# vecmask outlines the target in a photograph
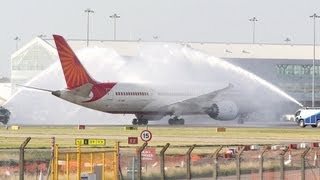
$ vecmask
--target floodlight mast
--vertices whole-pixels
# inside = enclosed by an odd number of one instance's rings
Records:
[[[315,58],[316,52],[315,48],[316,40],[316,18],[320,18],[320,16],[318,16],[315,12],[314,14],[309,17],[312,18],[313,18],[314,31],[313,44],[313,63],[312,68],[313,66],[312,81],[312,107],[316,106],[315,105]]]
[[[21,40],[17,35],[14,39],[16,42],[16,52],[19,48],[19,41]]]
[[[255,22],[256,22],[259,20],[255,17],[251,18],[248,20],[251,21],[253,24],[253,30],[252,41],[254,45],[255,42]]]
[[[114,40],[116,40],[116,19],[120,18],[120,15],[119,17],[116,13],[110,16],[109,17],[114,20]]]
[[[87,9],[83,11],[86,13],[87,13],[87,37],[86,42],[88,48],[89,45],[89,24],[90,26],[89,21],[89,15],[90,13],[94,13],[94,11],[89,8],[87,8]]]

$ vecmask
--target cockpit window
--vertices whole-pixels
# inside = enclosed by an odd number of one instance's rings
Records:
[[[295,115],[295,116],[299,116],[301,112],[300,110],[296,112]]]

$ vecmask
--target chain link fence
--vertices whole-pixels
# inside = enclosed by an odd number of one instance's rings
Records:
[[[59,147],[51,138],[41,140],[47,142],[47,147],[39,148],[32,147],[32,144],[38,139],[31,139],[29,144],[25,146],[27,148],[21,148],[24,141],[21,138],[21,146],[7,148],[0,145],[0,179],[18,179],[22,176],[26,179],[93,179],[122,179],[126,180],[139,179],[217,179],[221,180],[228,179],[265,179],[320,180],[320,154],[319,143],[304,144],[306,143],[283,145],[225,145],[221,146],[215,145],[175,145],[165,144],[162,146],[152,146],[145,143],[142,145],[130,145],[122,144],[114,146],[110,144],[102,147],[92,147],[82,146],[77,148],[73,147]],[[9,137],[6,141],[10,141]],[[101,172],[99,176],[97,172]]]

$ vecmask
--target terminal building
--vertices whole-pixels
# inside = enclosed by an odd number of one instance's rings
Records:
[[[89,45],[93,47],[107,47],[115,50],[119,55],[129,57],[138,55],[141,47],[160,43],[167,44],[171,43],[176,44],[180,44],[203,52],[209,55],[221,58],[248,71],[253,73],[275,85],[296,99],[305,106],[311,106],[312,92],[312,78],[313,70],[312,66],[313,58],[313,45],[279,44],[252,44],[230,43],[187,42],[158,42],[130,41],[90,40]],[[58,57],[53,39],[43,39],[39,37],[38,36],[11,55],[11,80],[12,86],[11,93],[15,93],[16,89],[15,84],[24,84],[44,71],[53,63],[58,61]],[[319,92],[320,88],[320,64],[317,62],[320,58],[320,46],[316,46],[316,52],[319,52],[316,56],[315,75],[315,102],[316,106],[320,106],[320,96]],[[86,47],[86,40],[76,39],[70,39],[66,40],[75,51]]]
[[[221,58],[233,64],[241,67],[253,73],[277,86],[295,98],[305,106],[310,106],[312,97],[312,78],[313,70],[312,66],[313,56],[313,45],[275,44],[240,44],[218,43],[208,43],[192,42],[188,43],[172,42],[162,42],[165,43],[173,43],[185,45],[201,51],[213,56]],[[43,39],[36,37],[31,41],[14,53],[11,57],[11,80],[12,84],[24,84],[43,71],[59,59],[58,58],[54,43],[52,39]],[[99,47],[107,47],[113,49],[122,56],[137,56],[142,45],[146,46],[160,42],[124,41],[90,40],[90,46]],[[315,96],[316,104],[320,105],[318,101],[320,98],[319,89],[320,91],[320,64],[316,61],[320,58],[320,48],[318,45],[315,50],[319,53],[316,57],[315,66]],[[86,47],[86,40],[69,39],[68,42],[72,48],[76,50]]]

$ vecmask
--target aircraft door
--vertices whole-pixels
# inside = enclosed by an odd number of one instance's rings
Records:
[[[107,94],[107,102],[112,102],[113,100],[114,92],[113,91],[109,91]]]

